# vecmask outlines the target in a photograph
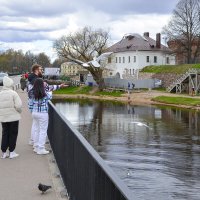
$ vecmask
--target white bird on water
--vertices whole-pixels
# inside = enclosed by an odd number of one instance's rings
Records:
[[[142,126],[140,127],[144,126],[148,128],[151,128],[149,126],[141,122],[134,122],[136,121],[130,123],[132,123],[137,125],[138,126]]]

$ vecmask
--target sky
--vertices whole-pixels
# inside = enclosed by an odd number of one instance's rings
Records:
[[[155,38],[156,33],[162,32],[162,27],[166,25],[170,19],[173,10],[179,0],[98,0],[17,0],[0,0],[0,50],[4,50],[10,48],[17,50],[21,48],[24,52],[29,50],[35,53],[45,52],[53,61],[57,56],[53,46],[53,42],[60,37],[78,30],[86,26],[90,26],[96,28],[102,28],[109,31],[111,36],[111,43],[119,41],[126,33],[137,33],[142,34],[145,32],[150,32],[150,37]]]

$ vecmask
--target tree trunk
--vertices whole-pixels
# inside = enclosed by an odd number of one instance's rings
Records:
[[[98,84],[99,86],[99,91],[103,91],[104,88],[105,90],[105,83],[103,78],[101,78]]]
[[[192,56],[191,47],[189,47],[187,55],[187,60],[188,64],[191,64],[192,62]]]
[[[103,91],[104,88],[105,90],[105,83],[103,78],[101,77],[95,77],[93,76],[94,79],[98,85],[99,91]]]
[[[93,78],[96,82],[98,85],[99,91],[101,91],[105,88],[105,84],[103,76],[103,69],[97,68],[99,69],[91,68],[92,67],[88,68],[88,72],[89,70],[91,74],[92,74]]]

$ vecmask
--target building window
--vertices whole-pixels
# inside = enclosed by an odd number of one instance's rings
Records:
[[[121,57],[119,57],[119,63],[121,63]]]
[[[157,56],[154,56],[154,63],[157,63]]]
[[[111,63],[111,57],[108,58],[108,63]]]
[[[123,63],[125,63],[125,57],[123,57]]]
[[[134,56],[134,62],[136,62],[136,56]]]
[[[128,58],[128,62],[130,63],[130,55]]]
[[[118,58],[116,56],[116,64],[118,62]]]
[[[146,58],[146,62],[149,63],[150,61],[150,57],[148,55]]]
[[[134,76],[134,69],[132,69],[132,72]]]
[[[111,71],[110,74],[111,77],[113,75]]]
[[[131,68],[130,70],[130,76],[131,74]]]
[[[166,63],[169,64],[170,64],[169,57],[166,58]]]

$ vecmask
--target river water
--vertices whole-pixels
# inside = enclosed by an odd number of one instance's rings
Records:
[[[108,102],[86,101],[80,101],[70,100],[66,102],[57,102],[56,106],[61,112],[83,135],[87,140],[97,151],[100,155],[133,192],[134,199],[149,200],[169,200],[173,199],[188,200],[200,200],[200,130],[200,113],[193,111],[183,110],[176,108],[148,106],[133,106]]]

